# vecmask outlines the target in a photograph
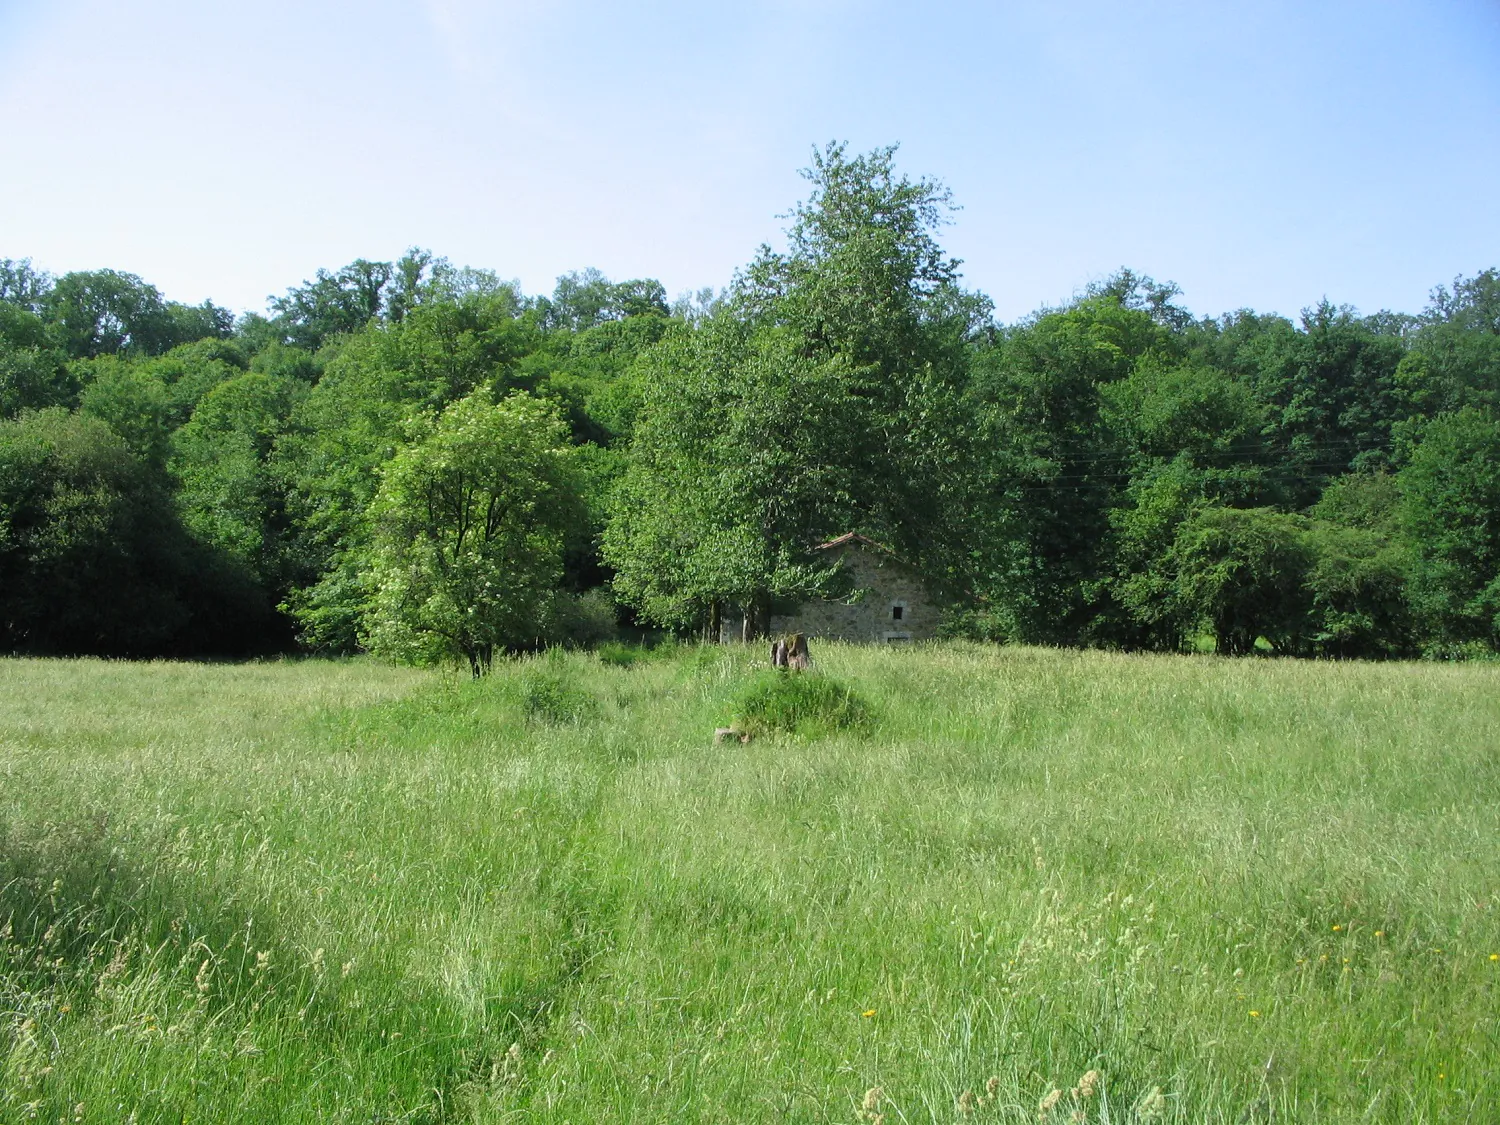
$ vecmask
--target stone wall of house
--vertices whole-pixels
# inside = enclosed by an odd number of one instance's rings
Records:
[[[856,542],[838,548],[839,560],[852,575],[855,594],[849,603],[822,599],[806,602],[795,615],[773,616],[769,625],[771,635],[801,632],[812,638],[882,643],[930,639],[936,635],[940,613],[919,577],[897,560]]]

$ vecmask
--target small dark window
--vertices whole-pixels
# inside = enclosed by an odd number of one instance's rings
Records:
[[[892,606],[892,620],[902,620],[904,613],[904,607],[900,605]]]

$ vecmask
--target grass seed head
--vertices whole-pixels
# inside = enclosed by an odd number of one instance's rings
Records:
[[[1062,1091],[1054,1086],[1038,1103],[1038,1118],[1044,1120],[1062,1097]]]
[[[1165,1110],[1165,1098],[1159,1086],[1154,1086],[1142,1099],[1137,1108],[1137,1119],[1144,1122],[1155,1121],[1161,1117]]]
[[[1075,1100],[1086,1100],[1095,1096],[1102,1074],[1096,1069],[1090,1069],[1080,1079],[1072,1093]]]

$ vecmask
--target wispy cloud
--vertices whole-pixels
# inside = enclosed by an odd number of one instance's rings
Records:
[[[455,73],[466,78],[492,73],[497,62],[514,63],[519,57],[518,47],[546,17],[557,13],[564,5],[531,0],[419,0]]]
[[[473,73],[472,41],[466,31],[472,28],[473,6],[463,0],[420,0],[424,8],[451,66],[458,75],[467,76]]]

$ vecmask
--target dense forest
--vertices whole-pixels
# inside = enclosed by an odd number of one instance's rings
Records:
[[[1177,288],[1124,269],[1067,303],[1003,325],[938,242],[952,204],[942,185],[898,173],[892,148],[858,156],[835,144],[816,154],[781,250],[764,245],[726,286],[669,302],[660,283],[573,272],[548,297],[414,249],[397,263],[357,261],[271,298],[265,316],[171,302],[139,277],[110,269],[52,277],[24,259],[0,261],[0,651],[138,656],[373,651],[415,661],[462,659],[478,674],[498,652],[606,639],[624,624],[693,633],[733,611],[763,624],[775,607],[817,593],[850,594],[811,548],[840,532],[860,531],[890,546],[944,592],[954,635],[1065,645],[1339,657],[1476,656],[1500,650],[1500,274],[1492,268],[1437,288],[1420,314],[1360,313],[1325,301],[1294,320],[1245,310],[1200,319],[1181,306]]]

